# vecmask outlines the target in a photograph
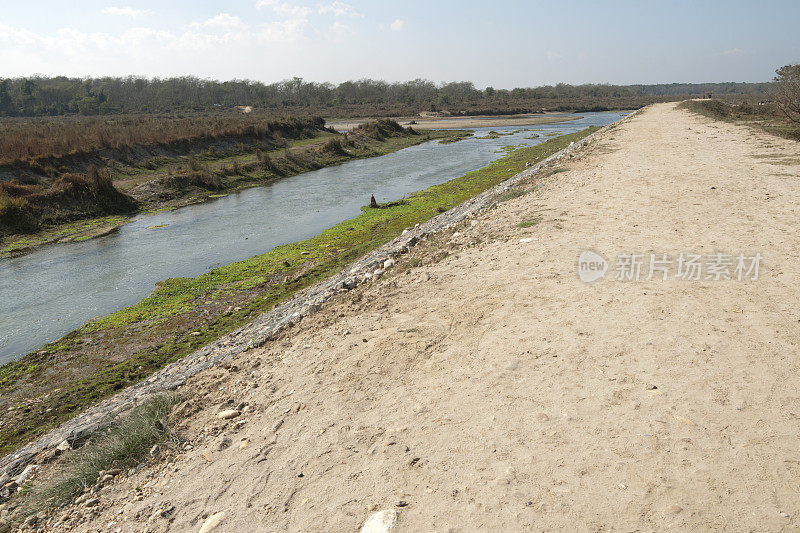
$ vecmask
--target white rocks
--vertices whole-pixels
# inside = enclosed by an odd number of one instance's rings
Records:
[[[59,452],[64,453],[62,452],[70,451],[72,448],[68,440],[63,440],[56,448]]]
[[[156,444],[150,450],[149,454],[153,457],[155,457],[160,451],[160,446]]]
[[[381,277],[383,275],[384,271],[383,269],[378,269],[373,272],[373,277],[377,279]]]
[[[388,259],[383,262],[383,270],[387,270],[395,265],[395,260],[391,258]]]
[[[15,483],[19,486],[21,486],[40,468],[36,465],[31,464],[31,465],[26,466],[24,470],[14,479]]]
[[[528,243],[534,241],[534,239],[532,238],[521,238],[520,241],[520,243]]]
[[[228,513],[227,511],[222,511],[214,514],[209,517],[202,525],[198,533],[207,533],[218,527],[224,520],[227,517]]]
[[[224,420],[231,419],[238,417],[241,413],[237,410],[233,409],[227,409],[217,413],[217,417]]]
[[[399,512],[393,509],[386,509],[378,512],[370,516],[363,526],[360,531],[362,533],[385,533],[391,531],[396,526],[398,518]]]

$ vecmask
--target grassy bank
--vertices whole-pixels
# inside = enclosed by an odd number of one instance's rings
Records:
[[[397,236],[403,229],[424,221],[505,180],[526,167],[526,163],[539,161],[594,131],[590,129],[552,139],[536,146],[518,149],[484,168],[414,194],[404,203],[379,209],[364,208],[359,216],[341,223],[308,240],[278,247],[269,252],[213,270],[196,278],[174,278],[162,282],[150,296],[137,304],[91,322],[39,351],[0,367],[0,410],[5,413],[0,430],[0,452],[5,453],[76,414],[86,407],[245,324],[298,291],[338,271],[357,258]]]
[[[341,134],[312,126],[279,130],[292,138],[260,132],[247,143],[241,142],[242,137],[217,139],[213,144],[204,143],[173,146],[171,150],[151,147],[133,158],[126,150],[107,152],[105,160],[89,153],[72,159],[76,171],[91,161],[106,165],[101,171],[91,164],[84,175],[68,173],[52,180],[39,176],[40,182],[24,183],[19,180],[0,182],[0,257],[25,253],[42,244],[83,240],[108,233],[143,212],[175,208],[212,199],[243,188],[267,184],[278,179],[354,159],[378,156],[432,139],[459,140],[468,134],[464,131],[440,131],[420,133],[402,128],[393,121],[368,123],[349,134]]]

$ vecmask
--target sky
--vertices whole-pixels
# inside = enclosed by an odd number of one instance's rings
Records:
[[[260,0],[136,0],[40,1],[0,0],[0,78],[33,75],[166,77],[188,75],[214,79],[250,79],[269,83],[298,76],[310,81],[339,83],[346,80],[366,78],[400,81],[421,78],[436,81],[473,81],[478,88],[528,87],[559,83],[613,83],[618,84],[682,82],[769,81],[779,66],[800,62],[800,1],[684,1],[680,0],[640,1],[460,1]]]

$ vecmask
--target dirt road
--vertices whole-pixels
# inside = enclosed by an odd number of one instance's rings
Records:
[[[422,244],[381,279],[344,295],[280,339],[198,377],[181,391],[188,397],[181,430],[193,447],[101,490],[99,507],[68,509],[63,525],[91,531],[198,531],[211,514],[225,513],[215,531],[357,531],[374,511],[399,509],[396,531],[642,530],[683,529],[779,530],[800,528],[800,369],[798,363],[800,280],[800,145],[741,127],[699,117],[660,103],[603,135],[534,191],[502,203],[457,230]],[[577,257],[589,249],[609,260],[605,279],[586,284],[577,277]],[[701,280],[676,278],[680,253],[685,274],[691,254],[701,254]],[[648,282],[650,254],[668,254],[666,282],[660,269]],[[732,254],[728,280],[704,279],[729,263],[707,258],[714,253]],[[625,265],[627,254],[645,255],[638,282]],[[760,253],[759,272],[736,271],[740,251],[747,261]],[[229,408],[242,408],[241,416],[223,421],[216,413]]]

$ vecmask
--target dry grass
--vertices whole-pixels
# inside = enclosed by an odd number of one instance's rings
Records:
[[[263,115],[245,115],[220,113],[192,117],[170,116],[58,117],[27,119],[3,119],[0,123],[0,165],[51,157],[59,157],[101,150],[153,145],[167,145],[178,142],[193,142],[204,139],[231,138],[239,137],[248,139],[272,137],[276,134],[288,136],[311,128],[320,129],[324,127],[324,121],[319,118],[289,118],[277,120]]]
[[[33,484],[31,488],[20,493],[11,500],[11,504],[16,507],[13,512],[13,520],[18,523],[31,515],[63,506],[85,491],[95,486],[102,472],[114,468],[123,470],[140,464],[148,455],[149,451],[155,444],[177,439],[172,431],[171,409],[179,402],[175,395],[164,394],[153,397],[134,409],[117,424],[111,427],[106,433],[91,441],[69,458],[61,470],[49,479]]]
[[[0,182],[0,237],[11,234],[36,231],[42,224],[53,224],[81,218],[131,212],[136,209],[136,204],[132,199],[115,188],[107,172],[98,171],[95,167],[90,167],[86,176],[68,173],[61,176],[49,186],[41,184],[25,184],[14,181]]]

